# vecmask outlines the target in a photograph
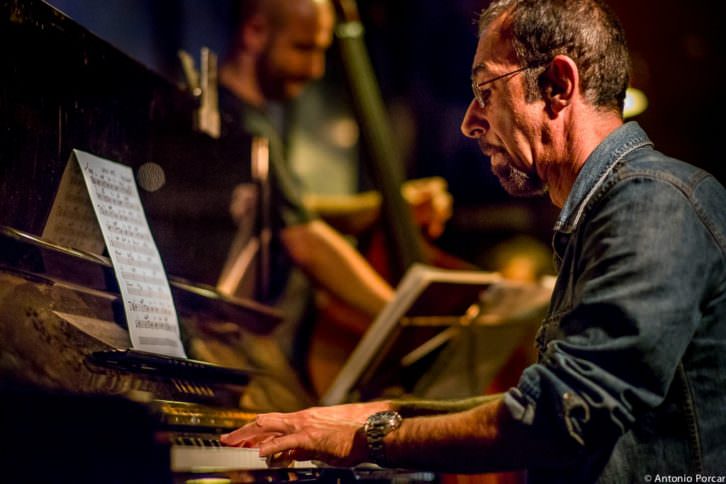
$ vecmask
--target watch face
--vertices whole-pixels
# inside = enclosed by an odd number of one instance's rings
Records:
[[[366,423],[366,431],[370,428],[375,427],[381,431],[384,435],[398,428],[401,423],[401,417],[396,411],[386,411],[384,412],[379,412],[371,416]]]
[[[385,435],[399,427],[401,423],[401,417],[396,411],[386,411],[373,414],[367,420],[364,426],[369,453],[371,461],[386,468],[386,461],[383,440]]]

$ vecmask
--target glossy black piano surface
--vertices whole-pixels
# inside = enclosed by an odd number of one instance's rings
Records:
[[[250,139],[232,122],[223,125],[221,140],[195,130],[193,119],[199,101],[184,89],[146,69],[41,0],[0,0],[0,53],[4,62],[0,82],[0,385],[4,437],[9,438],[0,468],[0,482],[172,482],[171,468],[185,468],[186,462],[174,462],[174,448],[217,446],[217,434],[244,424],[259,411],[296,409],[312,403],[289,368],[280,369],[268,336],[282,318],[277,311],[251,300],[225,297],[213,288],[236,228],[229,215],[229,196],[236,184],[249,181]],[[146,362],[129,364],[116,358],[97,358],[102,353],[129,347],[129,339],[114,274],[108,258],[53,244],[41,237],[69,153],[76,148],[130,166],[138,177],[139,167],[153,165],[166,182],[152,190],[139,190],[151,229],[167,270],[188,356],[233,368],[218,379],[192,365],[186,371]]]
[[[193,130],[195,113],[200,101],[180,86],[152,72],[40,0],[0,0],[0,53],[3,60],[0,94],[0,224],[37,235],[42,232],[63,171],[72,149],[80,149],[132,167],[138,176],[141,166],[151,179],[140,192],[153,234],[169,273],[198,282],[215,283],[236,228],[229,215],[229,196],[237,184],[250,181],[249,154],[251,140],[233,120],[223,119],[221,140]]]

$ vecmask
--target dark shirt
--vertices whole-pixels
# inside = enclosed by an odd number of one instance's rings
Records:
[[[227,89],[220,87],[219,95],[220,111],[222,118],[222,137],[235,135],[230,131],[242,129],[247,135],[268,138],[269,144],[270,178],[272,191],[273,215],[273,220],[277,227],[284,227],[308,222],[317,217],[305,208],[302,201],[302,187],[300,179],[294,174],[285,157],[285,151],[280,134],[274,125],[268,113],[239,99]]]
[[[309,282],[294,265],[283,246],[280,235],[284,228],[313,221],[317,216],[305,208],[302,201],[302,184],[287,162],[281,135],[275,127],[268,113],[241,100],[225,88],[220,87],[219,98],[222,121],[222,137],[236,137],[235,130],[242,130],[247,135],[266,138],[269,143],[269,200],[260,208],[268,214],[257,213],[258,218],[265,217],[269,222],[270,236],[270,284],[266,291],[266,295],[261,301],[283,310],[284,320],[278,329],[276,335],[283,350],[294,365],[302,364],[304,342],[299,341],[304,332],[304,327],[311,315],[311,288]]]

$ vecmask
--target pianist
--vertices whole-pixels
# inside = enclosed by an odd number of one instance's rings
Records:
[[[460,128],[491,158],[492,168],[507,191],[520,196],[545,192],[560,210],[553,240],[559,274],[548,314],[537,336],[538,362],[525,369],[517,386],[502,395],[463,402],[414,405],[388,401],[309,409],[289,414],[262,414],[256,421],[223,437],[227,445],[258,446],[262,455],[282,454],[295,459],[318,459],[345,466],[371,460],[385,466],[461,472],[526,469],[531,482],[648,482],[656,475],[685,476],[723,476],[726,459],[726,210],[726,191],[712,175],[658,152],[638,123],[623,123],[622,111],[629,70],[628,52],[620,23],[600,0],[497,0],[481,14],[479,38],[472,71],[473,97]]]

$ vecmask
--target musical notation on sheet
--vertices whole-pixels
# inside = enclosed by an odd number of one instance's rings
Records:
[[[79,150],[74,150],[65,172],[72,181],[62,180],[54,207],[58,204],[57,218],[49,221],[45,234],[67,236],[68,245],[81,249],[75,237],[81,238],[93,232],[92,225],[101,233],[113,265],[123,301],[132,346],[141,350],[173,356],[185,357],[180,335],[178,321],[164,267],[148,226],[131,168]],[[68,220],[64,216],[85,211],[90,207],[93,223],[88,226]],[[82,202],[85,195],[86,207]],[[63,241],[49,237],[57,242]]]

